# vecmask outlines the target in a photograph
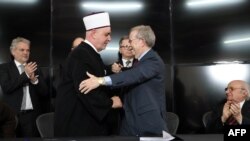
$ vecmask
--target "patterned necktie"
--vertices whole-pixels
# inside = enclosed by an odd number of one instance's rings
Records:
[[[127,60],[125,63],[126,66],[124,67],[129,67],[129,66],[131,62],[130,60]]]
[[[236,119],[232,116],[230,116],[227,121],[228,125],[237,125],[238,123]]]

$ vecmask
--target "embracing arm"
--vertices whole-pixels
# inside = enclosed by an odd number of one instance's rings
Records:
[[[92,90],[97,88],[102,85],[108,86],[119,87],[127,86],[135,84],[141,83],[156,76],[157,75],[161,75],[162,79],[164,79],[164,74],[163,74],[158,70],[162,70],[164,69],[159,69],[159,66],[164,67],[155,62],[155,63],[151,61],[145,61],[145,62],[140,64],[140,66],[136,67],[126,71],[116,74],[111,75],[106,77],[97,77],[91,74],[87,73],[89,79],[84,80],[80,83],[79,88],[80,91],[85,94],[89,93]]]

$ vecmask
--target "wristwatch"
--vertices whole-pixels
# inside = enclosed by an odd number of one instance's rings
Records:
[[[101,85],[105,85],[105,79],[103,77],[99,77],[98,79],[98,83]]]

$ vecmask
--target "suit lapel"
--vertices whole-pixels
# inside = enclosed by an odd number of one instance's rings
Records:
[[[16,80],[19,76],[20,75],[17,67],[15,63],[14,62],[13,60],[10,64],[10,69],[9,70],[11,75],[12,73],[12,77],[16,78]]]

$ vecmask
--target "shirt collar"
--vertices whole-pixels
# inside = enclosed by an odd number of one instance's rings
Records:
[[[244,101],[240,102],[240,106],[242,109],[244,102],[245,104],[245,99]]]
[[[21,65],[25,65],[27,63],[22,64],[16,60],[14,60],[15,65],[18,67]]]
[[[129,60],[129,61],[133,62],[133,58],[131,59],[126,59],[122,58],[122,61],[125,62]]]
[[[140,55],[140,57],[138,57],[138,61],[142,60],[141,59],[145,54],[151,50],[151,48],[147,50]]]

